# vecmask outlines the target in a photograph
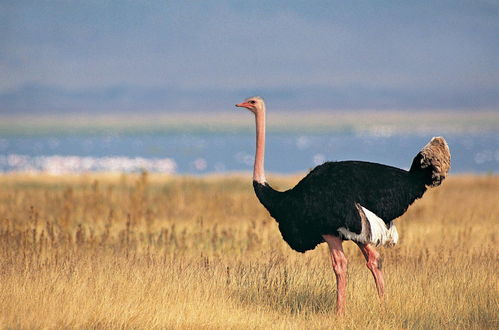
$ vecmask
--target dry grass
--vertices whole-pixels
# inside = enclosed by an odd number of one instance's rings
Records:
[[[246,328],[308,329],[317,328],[409,328],[413,329],[498,328],[498,264],[499,176],[471,176],[451,177],[441,187],[431,191],[397,222],[402,241],[397,247],[383,250],[388,296],[385,306],[378,303],[373,282],[360,253],[351,242],[344,243],[349,262],[347,314],[343,317],[334,316],[335,283],[325,244],[306,254],[292,252],[282,240],[276,226],[255,198],[248,178],[199,178],[148,176],[117,176],[105,175],[62,177],[14,175],[0,177],[0,325],[5,328]],[[282,188],[291,186],[297,178],[282,177],[272,181]]]

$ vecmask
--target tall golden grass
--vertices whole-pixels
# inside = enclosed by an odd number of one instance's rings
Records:
[[[346,253],[349,258],[347,312],[341,317],[335,316],[335,281],[325,244],[304,254],[293,252],[282,240],[275,224],[253,194],[250,179],[241,176],[193,178],[144,175],[99,175],[52,177],[48,176],[0,175],[0,325],[4,328],[279,328],[415,329],[498,328],[498,265],[499,176],[452,176],[440,187],[430,191],[396,222],[401,238],[399,245],[390,249],[380,249],[385,259],[384,268],[387,284],[387,300],[383,305],[377,300],[373,281],[360,252],[352,242],[345,242]],[[297,177],[279,177],[272,182],[282,189],[295,184]]]

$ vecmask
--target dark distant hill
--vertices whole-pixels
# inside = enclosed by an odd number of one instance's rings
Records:
[[[43,85],[30,84],[0,94],[0,114],[27,113],[92,112],[100,113],[104,111],[109,113],[139,111],[151,112],[160,111],[209,111],[227,109],[243,98],[257,94],[265,97],[273,111],[287,110],[362,109],[404,110],[419,109],[450,109],[454,110],[471,109],[493,109],[499,107],[499,91],[494,89],[456,90],[432,90],[418,89],[412,90],[376,89],[354,86],[343,88],[307,87],[292,89],[244,90],[224,90],[218,89],[190,90],[173,87],[158,87],[150,88],[130,86],[115,86],[75,90]]]

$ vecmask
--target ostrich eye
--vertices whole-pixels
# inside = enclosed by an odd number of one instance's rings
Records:
[[[249,101],[250,104],[254,104],[257,103],[253,100]]]

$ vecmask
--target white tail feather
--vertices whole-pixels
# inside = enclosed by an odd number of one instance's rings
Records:
[[[348,239],[357,242],[367,244],[372,244],[376,246],[394,246],[398,241],[398,233],[396,227],[392,225],[388,228],[384,221],[371,211],[361,206],[359,208],[363,211],[358,213],[363,217],[368,221],[362,221],[362,229],[360,234],[354,233],[343,227],[339,228],[338,232],[342,235],[344,239]]]

